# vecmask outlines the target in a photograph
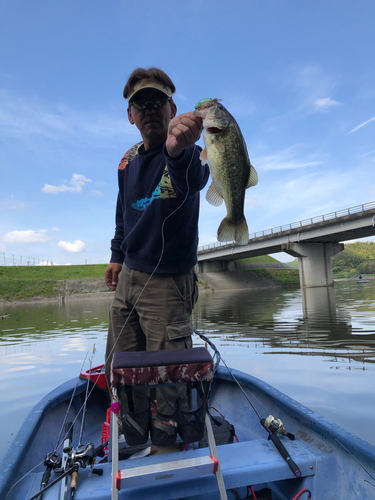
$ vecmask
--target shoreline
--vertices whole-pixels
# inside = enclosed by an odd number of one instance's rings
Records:
[[[53,303],[57,302],[63,304],[71,301],[89,299],[96,299],[100,300],[107,299],[113,299],[115,292],[108,289],[95,290],[91,289],[81,293],[78,292],[68,293],[64,295],[59,295],[51,297],[38,296],[13,299],[4,299],[0,297],[0,309],[4,309],[4,307],[22,305],[32,304]],[[204,293],[210,293],[214,292],[214,289],[205,283],[199,283],[199,294]],[[76,280],[81,282],[85,280]],[[75,280],[67,280],[71,282]],[[0,319],[3,319],[1,315]]]
[[[62,304],[69,301],[89,299],[96,299],[100,300],[108,298],[112,299],[115,292],[108,289],[107,288],[102,278],[88,278],[84,279],[77,279],[65,280],[63,293],[51,297],[47,297],[39,295],[38,296],[9,299],[0,298],[0,310],[10,306],[30,304],[53,303],[58,302]],[[214,293],[217,289],[213,284],[200,280],[198,283],[199,293]],[[349,281],[356,281],[359,279],[357,278],[340,278],[334,279],[334,282]],[[374,280],[375,275],[368,275],[363,279]],[[265,288],[272,288],[274,287],[255,286],[250,289]],[[242,289],[249,289],[247,287]]]

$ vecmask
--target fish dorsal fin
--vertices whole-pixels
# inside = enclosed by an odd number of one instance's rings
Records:
[[[246,189],[252,186],[255,186],[258,182],[258,176],[256,171],[252,165],[250,163],[250,172],[248,182],[246,188]]]
[[[207,149],[205,147],[201,152],[199,158],[201,162],[202,165],[204,165],[208,163]]]
[[[216,206],[220,206],[223,202],[223,198],[221,194],[219,192],[214,184],[214,182],[212,182],[206,194],[206,199],[211,205]]]

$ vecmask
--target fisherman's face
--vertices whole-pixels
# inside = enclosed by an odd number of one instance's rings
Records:
[[[138,109],[133,105],[129,103],[128,110],[128,118],[131,124],[135,124],[142,136],[144,143],[145,149],[149,149],[162,143],[167,139],[168,128],[170,120],[176,116],[176,107],[174,103],[166,99],[162,107],[155,109],[149,102],[144,110]],[[145,89],[136,94],[135,102],[150,101],[159,97],[164,100],[167,97],[162,93],[153,89]]]

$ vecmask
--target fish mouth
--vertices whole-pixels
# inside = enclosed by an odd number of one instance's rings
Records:
[[[209,134],[217,134],[223,131],[222,130],[222,129],[215,127],[210,127],[206,129]]]

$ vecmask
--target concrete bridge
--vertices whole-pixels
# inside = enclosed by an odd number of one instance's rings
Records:
[[[198,248],[198,272],[236,271],[235,260],[280,252],[285,252],[299,259],[299,268],[301,288],[333,286],[333,279],[331,258],[345,248],[342,242],[375,235],[375,201],[365,204],[290,224],[251,234],[247,245],[238,245],[234,243],[217,243]]]

